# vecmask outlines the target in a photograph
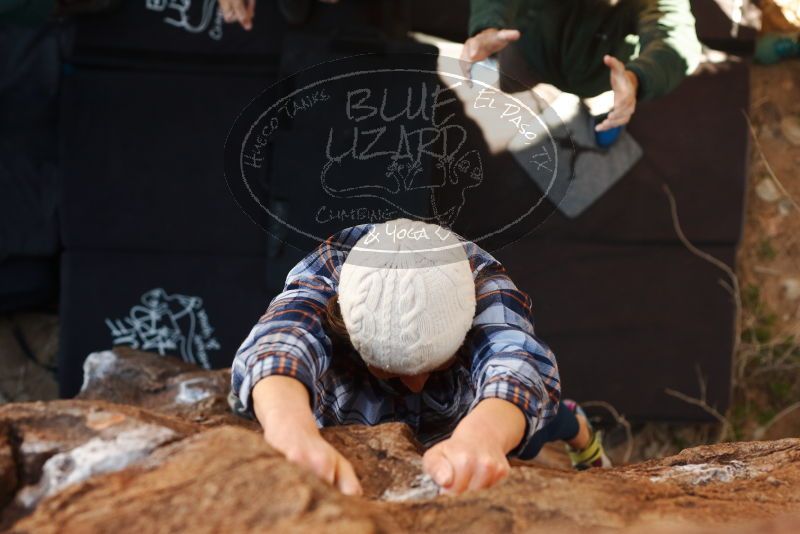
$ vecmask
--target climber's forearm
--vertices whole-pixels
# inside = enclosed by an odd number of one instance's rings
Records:
[[[309,395],[307,389],[299,380],[287,376],[273,375],[264,378],[257,383],[252,392],[253,406],[257,419],[261,424],[268,442],[270,437],[278,433],[285,433],[289,428],[293,432],[319,434],[310,405]]]
[[[264,430],[264,438],[270,445],[285,456],[288,460],[309,470],[347,495],[359,495],[363,492],[351,463],[321,436],[312,413],[308,391],[303,383],[294,378],[278,375],[271,375],[258,382],[252,392],[254,411]]]
[[[487,398],[482,401],[459,423],[454,432],[454,436],[468,436],[483,440],[487,440],[499,446],[506,454],[515,448],[520,442],[525,434],[526,420],[522,410],[510,402],[497,398]]]

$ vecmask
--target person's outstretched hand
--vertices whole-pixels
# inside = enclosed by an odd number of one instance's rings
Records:
[[[220,9],[221,9],[224,21],[227,23],[237,22],[241,24],[244,29],[248,31],[252,29],[256,0],[218,0]]]
[[[516,41],[520,38],[520,31],[511,29],[504,29],[488,28],[465,41],[460,58],[462,62],[462,68],[466,77],[469,77],[469,67],[472,63],[484,60],[490,56],[499,52],[505,48],[510,43]]]
[[[636,98],[638,87],[638,78],[632,71],[626,70],[623,63],[610,55],[605,55],[603,61],[610,70],[610,80],[611,88],[614,94],[614,106],[603,122],[596,126],[596,131],[604,131],[629,123],[636,107]]]

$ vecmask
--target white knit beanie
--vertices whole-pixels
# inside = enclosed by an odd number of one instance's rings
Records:
[[[456,354],[473,322],[476,304],[474,280],[463,244],[455,234],[440,226],[406,219],[399,219],[376,225],[356,243],[341,268],[339,284],[339,305],[351,342],[366,363],[390,373],[402,375],[413,375],[430,371],[440,367]]]

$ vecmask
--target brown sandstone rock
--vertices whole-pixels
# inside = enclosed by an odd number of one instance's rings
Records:
[[[99,531],[134,532],[188,530],[200,532],[246,531],[385,532],[424,531],[449,532],[542,532],[632,528],[644,523],[679,523],[682,532],[690,525],[702,527],[741,523],[790,512],[800,507],[800,440],[721,445],[688,450],[669,459],[604,471],[575,472],[542,467],[516,466],[507,480],[491,489],[455,497],[422,495],[411,491],[412,500],[397,502],[382,501],[388,493],[403,494],[420,475],[418,447],[402,424],[376,427],[343,427],[326,431],[326,437],[353,461],[365,487],[365,498],[346,498],[303,470],[286,462],[266,445],[258,432],[223,425],[168,443],[158,444],[148,458],[115,472],[96,475],[44,498],[30,515],[19,520],[13,530],[21,532],[76,532]],[[94,403],[83,403],[88,412]]]
[[[78,398],[90,400],[96,399],[138,406],[208,426],[220,424],[235,424],[257,428],[256,424],[231,413],[227,400],[230,389],[230,370],[205,371],[171,356],[164,356],[138,351],[125,347],[115,347],[114,350],[91,353],[84,364],[84,382]]]
[[[364,533],[393,528],[392,520],[368,501],[346,498],[303,470],[286,462],[276,453],[268,448],[257,433],[238,428],[224,426],[209,430],[177,444],[158,451],[146,464],[113,474],[99,476],[64,491],[40,504],[35,513],[15,524],[15,531],[40,533],[71,532],[243,532],[254,531],[343,532]]]
[[[112,353],[101,356],[91,364],[82,396],[134,403],[161,411],[94,400],[8,405],[0,408],[0,503],[13,499],[3,514],[3,525],[13,532],[237,532],[578,532],[610,530],[627,533],[711,533],[723,528],[741,534],[796,531],[800,517],[781,517],[800,508],[800,439],[725,444],[689,449],[673,457],[612,469],[581,472],[529,464],[515,464],[507,480],[490,489],[457,496],[440,495],[437,486],[421,472],[421,448],[403,424],[325,429],[323,435],[352,462],[366,492],[361,498],[345,497],[304,470],[289,463],[266,445],[257,429],[221,424],[229,416],[218,372],[204,373],[156,356]],[[187,396],[184,381],[197,380],[205,393]]]
[[[405,500],[417,498],[435,497],[438,493],[438,486],[422,475],[422,448],[416,441],[409,427],[401,423],[388,423],[381,426],[381,432],[375,432],[373,428],[362,426],[354,426],[322,429],[323,435],[335,448],[343,453],[353,465],[357,475],[362,482],[365,497],[375,499],[382,498],[388,500]]]
[[[16,494],[14,501],[4,511],[2,525],[33,509],[41,499],[56,493],[68,485],[82,481],[100,473],[117,471],[142,460],[158,447],[197,432],[202,427],[173,418],[143,410],[137,407],[113,404],[99,401],[53,401],[47,402],[7,404],[0,407],[0,426],[6,439],[0,439],[0,495],[7,494],[1,501],[7,502]]]
[[[7,424],[0,422],[0,510],[11,500],[16,492],[17,486],[17,477],[16,464],[10,429]]]

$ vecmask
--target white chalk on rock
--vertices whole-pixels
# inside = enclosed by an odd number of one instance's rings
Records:
[[[142,424],[121,431],[117,434],[106,438],[96,437],[70,450],[56,454],[48,459],[43,465],[41,478],[37,484],[22,489],[18,494],[17,499],[22,506],[29,508],[36,506],[41,499],[54,494],[71,485],[103,473],[118,471],[144,459],[157,447],[175,438],[177,433],[167,428],[149,424]]]
[[[681,483],[687,483],[693,485],[705,485],[711,483],[726,483],[737,479],[750,478],[755,474],[742,462],[735,460],[727,464],[719,465],[706,463],[681,465],[670,467],[659,475],[651,477],[650,481],[655,483],[671,481]]]
[[[85,391],[95,380],[102,380],[115,374],[116,367],[119,360],[118,356],[111,350],[91,353],[84,362],[83,367],[84,378],[81,388],[81,392]]]
[[[414,501],[430,499],[434,498],[440,494],[441,489],[431,477],[426,474],[421,474],[414,479],[409,487],[403,488],[389,488],[384,491],[380,498],[385,501],[394,502]]]
[[[208,387],[209,379],[201,377],[181,381],[179,384],[179,391],[175,398],[175,402],[182,404],[194,404],[213,396],[213,391]]]

